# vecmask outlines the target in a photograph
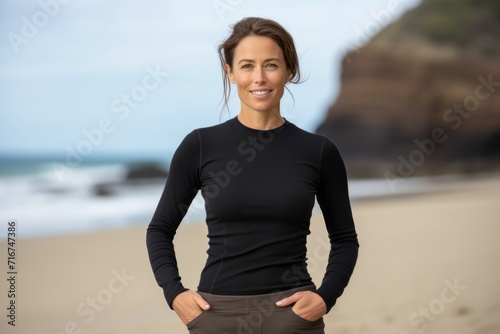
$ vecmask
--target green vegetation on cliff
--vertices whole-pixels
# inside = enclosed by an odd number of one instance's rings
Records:
[[[500,1],[496,0],[423,0],[419,6],[405,14],[396,24],[395,30],[420,37],[434,44],[450,45],[484,56],[495,56],[500,54]]]
[[[500,159],[500,24],[500,0],[423,0],[421,4],[384,29],[361,49],[354,50],[346,56],[342,64],[341,90],[322,124],[318,127],[317,132],[330,137],[340,148],[349,171],[359,176],[377,177],[388,172],[401,177],[438,173],[483,172],[487,170],[498,170]]]

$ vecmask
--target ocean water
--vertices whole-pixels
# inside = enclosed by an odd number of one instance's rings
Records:
[[[100,230],[130,226],[147,226],[157,205],[163,189],[165,180],[159,178],[154,182],[123,183],[129,167],[128,163],[95,163],[83,165],[75,168],[61,180],[50,163],[43,162],[29,163],[11,163],[1,162],[0,167],[0,226],[7,226],[8,221],[13,220],[17,222],[18,237],[25,238]],[[428,190],[430,182],[423,179],[415,179],[394,191],[385,179],[374,179],[372,180],[349,180],[349,186],[351,200],[394,195]],[[203,222],[205,217],[204,204],[200,194],[198,194],[182,222],[187,224]],[[96,187],[105,183],[112,185],[112,193],[105,196],[97,196]],[[0,237],[5,235],[6,228],[0,228]]]
[[[127,165],[118,163],[106,164],[92,164],[73,169],[62,181],[57,176],[52,167],[51,163],[33,163],[29,165],[24,163],[4,165],[0,170],[0,219],[4,221],[17,220],[17,232],[20,237],[29,237],[80,232],[126,226],[133,224],[146,224],[151,217],[163,188],[162,183],[116,187],[116,192],[110,196],[97,196],[95,187],[102,183],[118,182],[124,179],[127,169]]]

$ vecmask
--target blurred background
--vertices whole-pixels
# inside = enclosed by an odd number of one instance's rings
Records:
[[[282,113],[286,119],[313,133],[326,117],[328,109],[340,90],[341,59],[348,50],[361,50],[370,39],[409,9],[418,5],[419,1],[368,1],[357,5],[319,1],[314,5],[288,2],[206,1],[194,4],[188,1],[112,1],[105,5],[96,1],[22,1],[2,2],[0,28],[2,32],[0,74],[0,216],[23,221],[23,236],[60,233],[137,223],[149,219],[158,201],[165,174],[159,173],[156,182],[127,181],[130,170],[144,165],[162,168],[166,171],[172,154],[184,136],[195,128],[217,124],[237,115],[240,103],[235,95],[231,100],[229,112],[221,110],[222,82],[216,47],[229,33],[231,24],[246,16],[272,17],[286,27],[294,37],[300,58],[304,83],[289,86],[295,100],[287,92],[282,103]]]
[[[17,220],[19,237],[36,243],[43,237],[61,236],[69,240],[82,232],[97,232],[135,226],[144,230],[156,207],[165,181],[171,156],[185,135],[195,128],[217,124],[239,114],[239,100],[233,95],[228,110],[222,110],[222,82],[217,47],[230,31],[230,25],[247,16],[269,17],[281,23],[293,36],[299,53],[303,84],[288,86],[293,96],[286,92],[281,104],[282,116],[305,130],[326,135],[337,144],[345,160],[349,177],[350,195],[361,219],[367,214],[365,203],[417,193],[423,198],[439,191],[455,191],[476,180],[489,185],[487,199],[498,198],[500,158],[500,2],[493,0],[403,0],[317,1],[313,2],[245,0],[171,1],[17,0],[0,4],[0,158],[0,221]],[[203,200],[197,196],[185,219],[185,223],[199,223],[204,217]],[[498,217],[485,209],[486,218],[498,222]],[[41,243],[25,252],[45,249]],[[422,329],[424,323],[418,322],[411,330]],[[462,200],[471,204],[475,194]],[[109,274],[111,267],[103,265],[104,271]],[[491,295],[498,296],[498,288]]]
[[[324,134],[336,142],[345,158],[352,184],[351,196],[358,197],[414,191],[426,181],[412,182],[414,177],[436,174],[459,174],[497,170],[500,153],[500,140],[498,46],[500,10],[496,1],[455,1],[379,0],[352,4],[321,1],[313,5],[278,1],[264,4],[241,1],[206,1],[195,5],[182,1],[110,2],[105,5],[95,1],[22,1],[2,2],[0,29],[4,37],[1,44],[0,83],[0,215],[24,221],[24,236],[60,233],[137,223],[148,219],[154,209],[167,173],[170,158],[183,137],[194,128],[213,125],[237,115],[240,101],[233,95],[228,111],[221,108],[222,89],[221,72],[216,48],[229,32],[229,25],[246,16],[271,17],[284,25],[294,36],[305,80],[301,85],[290,85],[282,103],[282,113],[287,119],[308,131]],[[188,216],[204,215],[202,210],[192,210]],[[65,223],[70,216],[73,224]],[[154,180],[143,182],[146,176]]]

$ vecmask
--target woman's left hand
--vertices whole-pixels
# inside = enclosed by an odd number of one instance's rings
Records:
[[[291,308],[297,315],[306,320],[313,322],[319,319],[325,315],[327,310],[326,305],[324,301],[317,293],[310,291],[301,291],[292,295],[277,302],[277,306],[283,307],[288,306],[294,303],[296,304]]]

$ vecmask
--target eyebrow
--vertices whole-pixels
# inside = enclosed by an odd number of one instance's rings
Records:
[[[243,62],[245,62],[254,63],[255,61],[251,59],[242,59],[237,63],[239,64]],[[267,58],[269,59],[265,59],[264,62],[275,61],[281,62],[279,61],[282,61],[278,58]]]

